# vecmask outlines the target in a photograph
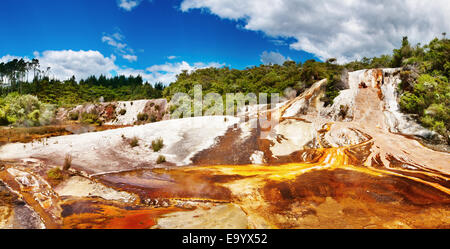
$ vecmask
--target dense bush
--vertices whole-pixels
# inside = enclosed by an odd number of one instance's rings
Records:
[[[399,86],[400,100],[399,105],[404,112],[416,115],[419,122],[423,125],[437,132],[445,137],[450,141],[449,135],[450,125],[450,87],[448,79],[450,67],[450,40],[444,38],[440,40],[436,39],[432,40],[429,44],[422,47],[418,46],[411,48],[408,42],[404,40],[402,48],[393,52],[397,56],[396,66],[401,60],[401,65],[406,67],[415,69],[415,72],[409,70],[402,72],[401,76],[402,82]]]
[[[149,117],[148,114],[144,113],[139,113],[137,116],[137,120],[140,121],[147,121]]]
[[[317,81],[326,78],[333,78],[334,80],[329,81],[330,86],[327,95],[330,102],[337,95],[332,84],[337,84],[340,79],[340,75],[344,67],[330,62],[323,63],[313,60],[309,60],[303,63],[291,61],[287,61],[282,65],[262,65],[249,68],[242,70],[231,69],[227,67],[199,69],[191,73],[184,71],[177,76],[177,80],[164,89],[163,95],[170,100],[176,93],[187,93],[192,99],[194,85],[200,85],[204,95],[211,93],[217,93],[225,100],[226,93],[242,93],[245,95],[249,93],[253,93],[257,95],[260,93],[267,93],[268,101],[270,103],[271,94],[277,93],[282,97],[286,89],[292,89],[296,90],[298,95]],[[177,108],[171,105],[171,114]]]
[[[165,156],[161,155],[159,155],[157,159],[156,163],[159,164],[166,162],[166,160]]]
[[[0,125],[6,125],[10,124],[20,126],[33,126],[44,125],[48,124],[54,119],[55,109],[53,105],[42,103],[36,96],[28,95],[20,95],[17,93],[10,93],[4,98],[0,98]]]
[[[63,174],[61,169],[57,167],[56,167],[54,168],[53,168],[48,171],[47,172],[47,177],[52,180],[62,180],[63,178]]]
[[[89,112],[85,112],[81,114],[81,122],[86,124],[90,124],[101,125],[102,123],[99,118],[99,115],[97,113],[93,112],[87,113]]]
[[[3,79],[7,79],[11,83],[9,87],[0,87],[0,97],[5,97],[8,93],[18,91],[22,94],[31,94],[36,96],[43,102],[65,107],[88,102],[96,102],[101,100],[108,101],[130,100],[141,99],[158,98],[162,97],[162,91],[165,86],[161,83],[157,83],[153,85],[143,81],[142,76],[131,76],[127,77],[123,76],[116,76],[111,78],[107,78],[102,75],[100,77],[92,76],[77,82],[74,76],[68,80],[62,81],[55,79],[51,79],[37,72],[35,77],[30,83],[23,78],[15,77],[16,73],[23,75],[27,75],[28,70],[39,67],[39,61],[36,59],[29,61],[15,59],[5,63],[1,61],[0,66],[0,82],[1,85]]]
[[[75,121],[79,119],[79,112],[70,112],[69,115],[69,119],[73,121]]]
[[[130,146],[133,148],[139,146],[139,139],[137,137],[133,137],[129,142]]]
[[[151,146],[154,152],[158,152],[159,151],[164,147],[164,143],[162,138],[158,138],[158,139],[152,141],[152,142]]]

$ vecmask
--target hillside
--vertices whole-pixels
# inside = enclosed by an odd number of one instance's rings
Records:
[[[386,69],[363,70],[347,73],[348,89],[339,92],[332,104],[326,105],[323,101],[327,91],[328,79],[317,81],[295,98],[285,101],[270,109],[258,104],[235,116],[207,116],[168,120],[112,130],[49,138],[41,142],[15,143],[0,147],[1,170],[0,178],[14,194],[23,198],[31,212],[21,213],[23,220],[30,220],[25,225],[10,215],[18,207],[13,200],[4,204],[4,217],[1,224],[11,227],[84,228],[449,228],[450,190],[447,183],[450,175],[450,153],[436,151],[423,146],[411,136],[439,136],[434,132],[424,129],[401,112],[396,98],[402,70],[398,68]],[[40,223],[30,217],[40,217]],[[140,216],[139,223],[133,222]],[[53,176],[60,171],[60,177]]]

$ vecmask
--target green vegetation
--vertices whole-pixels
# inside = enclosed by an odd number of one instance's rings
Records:
[[[147,121],[149,117],[148,118],[148,114],[144,113],[139,113],[137,116],[137,120],[140,121],[145,122],[143,121]]]
[[[81,114],[81,122],[86,124],[90,124],[101,125],[102,123],[100,119],[99,121],[99,115],[97,113],[93,112],[89,113],[85,112]]]
[[[71,112],[67,115],[69,115],[69,119],[73,121],[75,121],[79,119],[79,112]]]
[[[154,152],[158,152],[159,151],[164,147],[164,143],[162,138],[158,138],[158,139],[152,141],[151,148],[152,148]]]
[[[39,60],[35,59],[28,61],[14,59],[5,63],[0,63],[0,86],[0,97],[5,97],[8,93],[15,92],[22,94],[30,94],[38,97],[40,101],[60,106],[69,106],[89,102],[98,102],[102,96],[104,101],[111,101],[159,98],[162,97],[162,91],[164,87],[162,83],[157,83],[153,86],[147,83],[144,83],[141,76],[132,77],[118,76],[111,78],[107,78],[102,75],[98,77],[92,76],[77,82],[75,77],[64,81],[51,79],[47,76],[50,68],[45,69],[40,69]],[[30,83],[28,77],[32,73],[33,76]]]
[[[150,119],[149,117],[150,122],[156,122],[157,121],[157,117],[153,114],[151,114]]]
[[[403,112],[413,114],[421,124],[443,135],[448,139],[450,122],[449,98],[450,42],[445,36],[441,39],[434,39],[429,44],[412,46],[406,37],[403,38],[401,47],[393,50],[393,54],[353,61],[345,64],[337,64],[335,57],[322,62],[310,60],[302,62],[287,61],[280,65],[261,65],[239,70],[226,67],[200,69],[192,72],[184,71],[178,75],[176,81],[165,88],[160,82],[154,86],[143,82],[142,77],[132,77],[118,76],[111,78],[93,76],[77,82],[74,77],[64,81],[48,79],[48,70],[40,69],[39,61],[35,59],[30,61],[14,60],[0,64],[0,99],[0,125],[12,124],[33,126],[48,123],[54,115],[54,106],[70,106],[87,102],[124,100],[147,99],[164,97],[171,100],[175,93],[187,93],[192,99],[195,85],[201,85],[203,94],[216,93],[225,101],[227,93],[256,93],[267,93],[269,99],[274,92],[282,95],[286,89],[294,89],[298,95],[319,80],[328,78],[323,100],[327,106],[332,104],[333,100],[346,85],[341,77],[345,72],[363,69],[387,67],[404,67],[401,77],[402,81],[399,87],[400,105]],[[80,113],[81,121],[88,123],[99,123],[98,117],[93,114]],[[155,121],[155,117],[150,117],[146,114],[139,114],[137,118],[140,122]],[[226,103],[226,111],[236,107],[236,103]],[[32,71],[33,79],[29,83],[27,77]],[[170,114],[179,106],[171,105]],[[213,100],[204,110],[208,109],[215,104]],[[69,118],[76,121],[79,117],[74,115]],[[121,110],[119,114],[124,115],[127,110]],[[341,110],[341,115],[345,114],[347,110]],[[157,111],[159,106],[152,104]]]
[[[428,45],[411,47],[405,36],[401,49],[394,50],[393,65],[398,66],[403,66],[405,70],[401,75],[402,82],[399,86],[400,100],[400,107],[404,112],[416,115],[419,122],[423,125],[433,130],[442,135],[450,142],[449,132],[450,128],[450,87],[449,83],[450,71],[450,40],[444,38],[432,40]]]
[[[58,167],[54,167],[56,168],[53,168],[47,171],[47,177],[52,180],[62,180],[63,178],[63,174],[62,170]]]
[[[313,60],[309,60],[303,63],[291,61],[284,62],[283,65],[262,65],[249,68],[242,70],[231,69],[227,67],[199,69],[191,73],[184,71],[177,76],[177,80],[164,89],[163,95],[170,100],[175,93],[186,93],[193,99],[193,90],[195,85],[201,85],[203,94],[214,93],[221,95],[225,104],[227,93],[242,93],[245,95],[249,93],[267,93],[269,99],[274,92],[282,96],[286,89],[290,88],[296,90],[298,95],[306,89],[319,80],[329,78],[325,100],[326,104],[330,104],[343,85],[340,79],[344,66],[336,64],[335,60],[331,59],[324,63]],[[236,103],[226,103],[225,111],[229,108],[236,108]],[[172,105],[170,111],[172,114],[179,106]],[[204,106],[204,111],[215,105],[212,102],[210,106]],[[249,100],[245,100],[247,105]]]
[[[332,58],[324,62],[309,60],[302,64],[287,60],[283,65],[263,65],[242,70],[230,69],[226,67],[222,68],[210,68],[197,70],[189,74],[185,71],[178,76],[176,81],[163,90],[163,95],[169,99],[177,92],[187,93],[192,99],[194,85],[201,85],[204,94],[211,92],[216,92],[220,94],[241,92],[245,94],[252,92],[257,94],[261,92],[282,94],[285,89],[290,87],[296,90],[298,95],[317,81],[324,78],[328,79],[325,96],[321,99],[327,105],[332,104],[334,99],[345,86],[341,76],[344,70],[352,71],[364,69],[388,67],[403,67],[405,71],[401,73],[402,82],[399,86],[400,106],[402,111],[416,116],[418,122],[444,136],[450,141],[449,135],[450,125],[450,87],[448,83],[450,67],[450,40],[445,38],[440,39],[434,39],[427,45],[422,46],[418,43],[415,47],[410,44],[407,37],[402,38],[402,46],[398,49],[394,49],[392,55],[383,55],[379,57],[365,58],[342,65],[336,64],[336,59]],[[170,113],[174,111],[179,106],[171,106]],[[345,115],[347,110],[342,109],[340,114]]]
[[[36,126],[49,124],[54,117],[55,109],[53,105],[43,103],[39,101],[37,97],[29,95],[20,95],[16,92],[8,94],[5,98],[0,98],[0,125],[32,126]]]
[[[165,156],[161,155],[159,155],[159,157],[157,159],[156,163],[159,164],[166,162],[166,160]]]
[[[137,137],[133,137],[129,142],[130,146],[133,148],[139,146],[139,139]]]
[[[63,170],[65,171],[69,170],[72,164],[72,156],[69,154],[68,153],[65,157],[64,161]]]

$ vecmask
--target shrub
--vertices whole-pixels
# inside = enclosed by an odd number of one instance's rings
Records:
[[[70,113],[69,114],[69,119],[73,121],[78,120],[79,118],[79,112],[72,112]]]
[[[151,147],[155,153],[156,152],[157,152],[161,150],[164,146],[163,140],[162,138],[158,138],[158,139],[152,141],[152,143]]]
[[[63,169],[65,171],[69,170],[72,164],[72,156],[70,154],[66,154],[64,162]]]
[[[51,169],[47,172],[47,176],[49,179],[56,180],[61,180],[63,179],[63,175],[61,169],[57,167]]]
[[[0,123],[5,125],[9,124],[31,126],[45,125],[50,123],[54,116],[54,106],[49,104],[45,104],[38,100],[37,96],[27,95],[20,95],[15,92],[9,94],[3,99],[1,99],[0,104]]]
[[[157,117],[156,116],[152,114],[150,117],[150,122],[156,122],[157,121]]]
[[[126,109],[121,109],[119,112],[120,115],[125,115],[126,113]]]
[[[340,105],[340,109],[339,114],[342,118],[345,118],[346,117],[349,110],[349,107],[346,105]]]
[[[158,163],[156,164],[160,164],[166,162],[166,158],[162,155],[158,155],[160,156],[158,157],[156,162]]]
[[[130,141],[129,143],[132,148],[137,147],[135,146],[139,146],[139,141],[137,137],[133,137]]]
[[[137,119],[140,121],[144,121],[148,120],[148,114],[144,113],[140,113],[137,115]]]
[[[101,123],[97,114],[95,113],[82,113],[81,116],[81,121],[82,123],[91,124],[96,124],[100,125]]]
[[[155,110],[159,111],[160,110],[160,106],[159,105],[155,105]]]

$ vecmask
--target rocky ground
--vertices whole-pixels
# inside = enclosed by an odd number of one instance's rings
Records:
[[[301,95],[266,111],[250,108],[236,117],[212,116],[167,120],[137,126],[134,116],[157,105],[166,110],[165,102],[138,101],[130,103],[103,104],[101,110],[109,110],[109,123],[115,125],[136,125],[112,130],[46,138],[44,142],[10,143],[0,147],[0,177],[1,183],[0,226],[4,228],[278,228],[450,228],[450,154],[425,147],[416,137],[439,137],[415,123],[398,111],[395,88],[399,82],[398,69],[352,71],[348,76],[348,89],[342,91],[331,106],[325,107],[320,100],[324,93],[325,80],[318,82]],[[57,180],[49,178],[48,171],[64,165],[69,154],[72,166]],[[161,137],[164,144],[161,150],[155,151],[151,144]],[[98,107],[76,106],[77,111]],[[121,115],[120,110],[126,108],[126,113]],[[163,114],[157,119],[165,119]],[[166,162],[160,160],[163,155]]]

